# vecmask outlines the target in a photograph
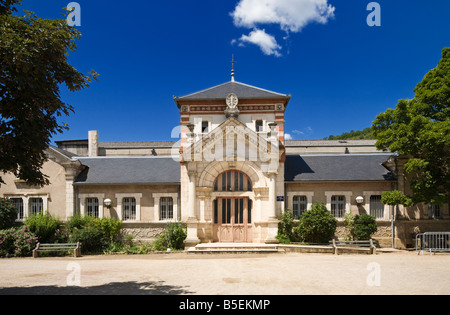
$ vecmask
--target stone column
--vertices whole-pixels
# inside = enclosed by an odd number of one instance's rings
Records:
[[[67,173],[65,177],[66,187],[66,220],[74,216],[75,202],[75,196],[73,183],[74,181],[74,176],[72,175],[67,175]]]
[[[188,208],[187,231],[187,237],[185,241],[185,248],[193,247],[200,243],[200,241],[198,237],[198,233],[197,229],[198,221],[195,211],[196,197],[196,185],[195,183],[196,179],[196,175],[193,171],[189,173],[188,198]]]
[[[269,189],[269,201],[268,214],[267,233],[267,237],[264,243],[270,244],[279,243],[276,237],[278,230],[278,224],[279,222],[276,216],[276,173],[269,173],[270,178]]]

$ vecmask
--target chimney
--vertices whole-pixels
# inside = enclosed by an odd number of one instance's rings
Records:
[[[90,157],[94,157],[98,156],[98,131],[89,131],[88,140],[88,156]]]

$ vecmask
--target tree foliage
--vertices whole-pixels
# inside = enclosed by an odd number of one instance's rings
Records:
[[[416,96],[412,99],[403,99],[399,101],[395,109],[389,109],[385,112],[378,115],[373,124],[374,135],[378,140],[376,144],[378,149],[392,151],[408,158],[407,163],[403,166],[410,181],[410,186],[413,193],[412,199],[414,203],[423,202],[438,204],[450,203],[450,180],[449,176],[450,152],[450,111],[449,107],[450,99],[450,48],[444,48],[442,54],[442,58],[437,67],[426,74],[422,82],[418,84],[414,91]]]
[[[349,132],[344,132],[343,134],[335,136],[333,135],[328,136],[330,137],[326,137],[322,140],[374,140],[375,138],[373,132],[372,127],[368,127],[367,129],[361,130],[356,131],[352,130]]]
[[[78,71],[67,60],[70,51],[75,51],[77,47],[75,41],[80,39],[81,34],[76,28],[68,26],[65,19],[42,19],[29,12],[22,16],[12,15],[15,10],[14,5],[21,4],[21,0],[2,0],[0,6],[0,171],[13,173],[19,178],[32,184],[43,185],[48,184],[48,179],[41,171],[42,166],[46,159],[45,152],[52,136],[67,129],[66,125],[57,121],[58,116],[68,115],[75,109],[60,98],[60,88],[64,83],[69,90],[73,92],[89,87],[89,83],[98,76],[94,71],[86,75]]]

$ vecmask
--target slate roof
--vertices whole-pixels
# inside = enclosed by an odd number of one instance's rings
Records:
[[[75,180],[75,185],[110,185],[133,184],[156,184],[160,185],[171,184],[180,184],[180,163],[170,157],[107,157],[85,158],[80,158],[77,159],[86,167]]]
[[[285,168],[285,182],[292,182],[323,181],[388,181],[395,180],[394,174],[381,164],[386,162],[392,154],[352,154],[330,155],[291,155],[286,157]]]
[[[292,97],[290,95],[282,94],[249,85],[243,83],[230,81],[201,91],[184,96],[180,97],[174,97],[174,101],[193,100],[210,100],[225,99],[231,93],[236,94],[239,99],[279,99],[288,100]]]

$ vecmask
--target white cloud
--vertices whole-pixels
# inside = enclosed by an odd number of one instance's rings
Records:
[[[284,136],[285,140],[290,141],[288,140],[293,140],[293,138],[290,134],[286,133],[285,134]]]
[[[244,35],[238,40],[239,46],[243,46],[247,43],[251,43],[259,46],[265,55],[274,55],[280,57],[281,55],[279,51],[283,48],[278,44],[274,36],[266,33],[265,30],[255,29],[248,35]],[[232,44],[236,43],[236,40],[232,40]]]
[[[236,7],[234,12],[231,13],[234,23],[238,27],[242,27],[253,28],[260,24],[279,24],[281,29],[287,32],[299,32],[308,24],[314,22],[326,24],[330,18],[334,17],[335,7],[328,4],[328,0],[240,0]]]
[[[240,0],[235,9],[231,14],[235,27],[253,28],[253,31],[248,35],[243,35],[239,40],[233,39],[232,44],[239,42],[240,47],[246,42],[258,45],[266,55],[282,56],[280,52],[282,48],[277,42],[276,38],[263,30],[256,28],[260,25],[269,24],[278,24],[282,30],[289,34],[282,38],[287,39],[290,32],[299,32],[307,25],[314,22],[323,24],[327,23],[329,19],[333,18],[335,9],[332,5],[328,4],[328,0]]]

